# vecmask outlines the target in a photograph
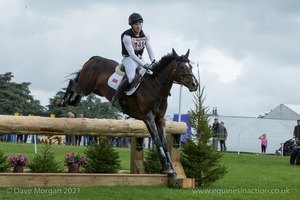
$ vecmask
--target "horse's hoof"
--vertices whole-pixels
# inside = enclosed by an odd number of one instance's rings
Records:
[[[178,178],[177,177],[176,175],[178,175],[174,172],[170,173],[167,174],[169,178],[174,179]]]
[[[170,168],[171,169],[165,170],[164,171],[167,175],[169,178],[176,179],[177,175],[177,174],[174,170]]]

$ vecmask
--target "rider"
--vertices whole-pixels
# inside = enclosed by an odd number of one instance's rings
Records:
[[[121,34],[122,54],[123,58],[122,63],[125,68],[125,73],[126,71],[127,76],[120,84],[116,92],[111,101],[114,106],[120,108],[119,99],[124,92],[130,85],[133,81],[135,76],[136,68],[141,66],[145,68],[149,68],[151,66],[145,62],[142,56],[145,47],[146,47],[149,57],[152,63],[156,61],[155,60],[154,54],[150,43],[150,39],[148,35],[144,33],[142,29],[143,23],[143,19],[141,15],[137,13],[132,13],[129,17],[128,21],[131,28],[125,31]]]

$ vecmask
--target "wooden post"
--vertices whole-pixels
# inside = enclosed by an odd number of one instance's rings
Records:
[[[168,146],[172,162],[173,167],[175,170],[177,174],[177,179],[173,179],[169,178],[168,183],[169,186],[175,188],[194,188],[195,186],[195,180],[191,178],[187,178],[180,160],[181,152],[181,134],[167,134]]]
[[[180,138],[181,134],[167,134],[168,146],[168,147],[170,154],[171,158],[173,167],[175,169],[178,178],[186,178],[186,175],[183,168],[181,164],[180,158],[181,150],[181,143]]]
[[[145,174],[145,171],[143,158],[144,142],[143,143],[144,138],[131,137],[131,150],[130,173],[133,174]]]

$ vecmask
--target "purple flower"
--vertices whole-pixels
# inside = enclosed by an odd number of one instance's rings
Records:
[[[9,165],[14,167],[17,166],[25,166],[29,164],[29,163],[28,159],[21,154],[19,154],[16,156],[8,157]]]
[[[72,152],[70,153],[66,153],[66,156],[64,165],[67,166],[71,166],[76,167],[81,166],[86,167],[88,163],[85,160],[85,158],[83,154],[80,158],[79,154],[74,153],[76,152]]]

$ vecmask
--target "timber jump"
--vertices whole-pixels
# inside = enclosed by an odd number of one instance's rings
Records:
[[[63,173],[53,174],[46,173],[42,174],[30,173],[23,173],[19,174],[9,173],[0,173],[0,187],[19,186],[53,186],[70,185],[74,186],[97,185],[174,185],[181,188],[194,188],[195,184],[194,179],[187,178],[180,161],[180,135],[186,132],[187,128],[186,124],[183,122],[166,121],[166,130],[168,142],[168,146],[172,161],[172,164],[177,173],[177,179],[171,179],[166,176],[168,175],[148,174],[145,173],[143,157],[143,151],[144,147],[143,140],[150,135],[144,123],[139,120],[126,120],[104,119],[74,118],[55,118],[31,116],[20,116],[0,115],[0,134],[9,134],[13,133],[47,135],[81,135],[100,136],[123,137],[130,137],[131,143],[130,174],[67,174]],[[21,185],[25,182],[19,180],[26,179],[26,185]]]

